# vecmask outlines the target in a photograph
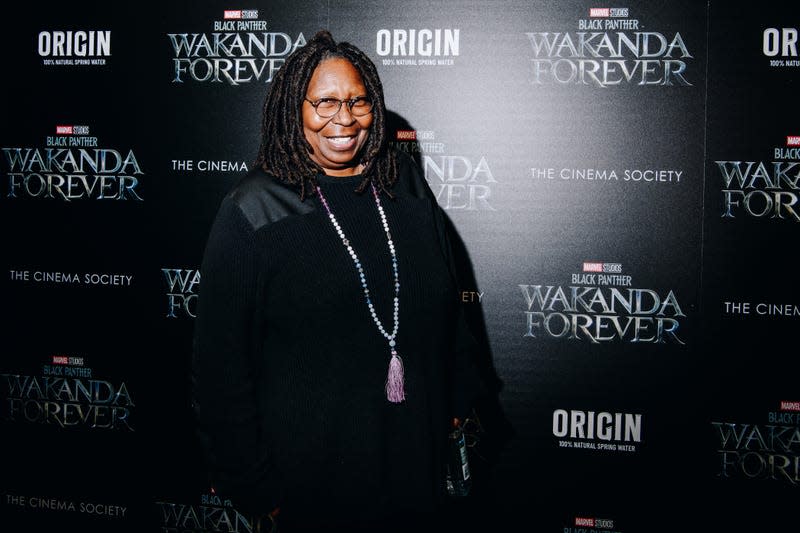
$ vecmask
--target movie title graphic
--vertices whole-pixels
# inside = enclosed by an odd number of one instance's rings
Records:
[[[606,452],[637,452],[637,444],[642,442],[642,415],[629,413],[556,409],[553,413],[552,420],[552,434],[557,440],[559,448],[589,449]]]
[[[209,33],[167,33],[174,53],[173,62],[173,83],[182,83],[186,81],[226,83],[233,86],[256,81],[269,83],[290,54],[307,43],[302,32],[293,37],[283,32],[267,31],[267,21],[258,19],[258,10],[228,10],[223,13],[223,20],[213,21],[213,31]]]
[[[800,59],[798,59],[798,28],[787,27],[781,28],[770,27],[763,30],[762,39],[762,51],[763,55],[770,58],[769,63],[770,67],[784,68],[787,67],[800,67]]]
[[[116,518],[124,518],[126,515],[127,507],[120,505],[104,503],[77,501],[45,496],[36,496],[12,494],[8,493],[5,495],[6,505],[38,510],[65,512],[76,512],[89,515]]]
[[[56,125],[55,135],[45,137],[45,147],[16,147],[2,148],[8,168],[8,183],[7,198],[53,199],[68,202],[75,200],[126,200],[143,201],[138,191],[139,177],[144,174],[132,149],[122,150],[111,148],[98,148],[98,138],[89,135],[89,127],[84,125]]]
[[[168,289],[167,296],[167,317],[174,318],[181,316],[196,317],[196,303],[201,277],[200,271],[196,269],[161,268]]]
[[[155,502],[161,512],[161,532],[166,533],[253,533],[256,529],[251,521],[236,510],[228,499],[222,499],[217,494],[213,493],[202,495],[200,504],[196,505],[159,501]]]
[[[639,31],[646,25],[640,23],[639,19],[628,18],[628,8],[608,8],[598,8],[605,11],[589,11],[589,18],[578,20],[576,26],[577,32],[561,31],[525,32],[533,54],[531,61],[531,83],[535,85],[554,84],[574,84],[604,87],[624,85],[655,86],[692,86],[687,77],[687,60],[693,58],[680,32]]]
[[[485,210],[495,210],[490,201],[493,186],[497,183],[486,156],[446,155],[446,143],[436,141],[434,132],[430,130],[396,130],[394,141],[389,141],[392,147],[403,152],[420,155],[423,173],[434,194],[439,205],[446,210],[464,210],[468,211]]]
[[[385,66],[410,67],[419,67],[423,68],[445,66],[451,66],[455,64],[454,57],[459,56],[460,42],[460,29],[443,28],[433,29],[379,29],[376,34],[376,54],[381,57],[381,64]]]
[[[7,421],[51,425],[61,428],[79,427],[93,429],[105,429],[133,431],[131,424],[131,410],[135,405],[125,382],[117,384],[108,381],[94,378],[92,369],[85,366],[83,357],[74,357],[54,354],[48,364],[43,365],[42,375],[0,374],[0,385],[4,396],[2,400],[2,418]]]
[[[42,57],[43,65],[87,65],[91,66],[106,65],[107,58],[111,56],[111,32],[106,30],[102,31],[94,30],[70,30],[66,31],[40,31],[37,40],[37,54]]]
[[[524,337],[535,338],[547,337],[559,339],[584,340],[594,344],[606,342],[653,343],[670,343],[685,344],[679,335],[680,319],[686,317],[673,290],[661,291],[645,288],[633,288],[631,276],[622,274],[622,265],[618,263],[583,262],[583,272],[572,274],[569,285],[518,284],[526,304]]]
[[[767,424],[756,424],[736,422],[711,422],[720,445],[717,449],[718,469],[717,477],[724,479],[757,480],[768,480],[795,486],[800,482],[800,401],[781,401],[778,410],[767,413]]]
[[[786,137],[786,146],[773,148],[774,161],[715,160],[717,168],[721,175],[723,184],[722,195],[723,203],[722,218],[735,218],[742,215],[756,218],[781,220],[800,222],[800,205],[798,201],[800,193],[800,150],[800,137],[792,135]]]

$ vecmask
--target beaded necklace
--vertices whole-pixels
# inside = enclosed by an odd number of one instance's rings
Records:
[[[381,204],[375,185],[370,184],[387,240],[388,246],[392,261],[392,267],[394,279],[393,328],[391,333],[387,332],[376,313],[371,298],[364,271],[360,261],[355,251],[346,237],[322,192],[320,186],[316,186],[319,197],[333,226],[352,259],[358,274],[368,308],[371,316],[380,333],[388,340],[391,356],[385,390],[388,400],[393,403],[399,403],[405,401],[404,382],[404,372],[402,360],[396,350],[396,338],[399,326],[399,282],[397,258],[386,216]]]

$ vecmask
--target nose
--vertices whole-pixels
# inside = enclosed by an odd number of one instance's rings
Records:
[[[343,102],[340,107],[337,113],[334,115],[332,120],[336,123],[340,125],[347,126],[352,124],[356,121],[355,117],[351,114],[350,108],[347,102]]]

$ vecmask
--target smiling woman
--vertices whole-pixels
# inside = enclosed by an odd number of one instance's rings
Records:
[[[347,43],[338,43],[324,30],[288,57],[268,91],[263,111],[262,138],[255,167],[223,199],[206,245],[195,325],[192,400],[208,462],[210,484],[240,511],[253,517],[263,532],[279,522],[281,531],[389,531],[427,528],[442,518],[447,502],[448,433],[469,414],[478,387],[474,365],[476,345],[458,305],[459,291],[443,214],[416,163],[388,148],[383,90],[374,64],[362,51]]]
[[[336,176],[351,176],[360,172],[362,166],[357,157],[366,142],[373,121],[371,100],[356,68],[346,59],[333,57],[320,63],[310,79],[302,114],[304,135],[311,147],[310,154],[311,159],[323,168],[326,174]]]

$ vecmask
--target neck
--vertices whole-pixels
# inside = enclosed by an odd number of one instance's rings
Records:
[[[357,175],[362,173],[364,168],[363,164],[360,163],[356,165],[351,167],[346,167],[339,169],[328,169],[330,168],[323,169],[325,174],[332,177],[349,177]]]

